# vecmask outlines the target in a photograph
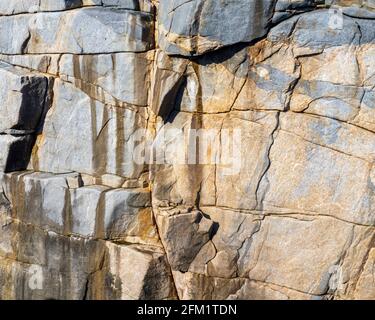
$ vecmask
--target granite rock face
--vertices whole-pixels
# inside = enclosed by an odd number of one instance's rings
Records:
[[[371,1],[269,0],[119,0],[41,1],[12,0],[0,5],[0,226],[0,299],[375,299],[375,6]]]

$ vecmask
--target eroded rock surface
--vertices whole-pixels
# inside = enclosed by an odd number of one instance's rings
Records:
[[[12,0],[0,5],[0,225],[0,299],[375,299],[374,263],[375,235],[375,8],[369,1],[267,0],[158,0],[127,0],[39,1]],[[184,139],[186,131],[199,137],[198,142]],[[209,133],[207,146],[203,137]]]

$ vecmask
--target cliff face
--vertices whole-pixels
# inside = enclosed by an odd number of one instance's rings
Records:
[[[267,0],[12,0],[0,2],[0,299],[375,299],[375,2],[361,1]]]

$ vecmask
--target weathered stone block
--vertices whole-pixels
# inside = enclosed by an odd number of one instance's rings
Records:
[[[153,35],[153,24],[152,15],[145,13],[100,8],[83,8],[79,9],[57,12],[45,12],[28,15],[4,16],[0,18],[0,53],[8,54],[41,53],[68,53],[81,54],[146,51],[152,48],[154,44]],[[10,38],[8,34],[15,35]]]
[[[11,130],[21,133],[32,133],[40,123],[41,118],[46,107],[46,99],[48,91],[48,79],[43,76],[23,71],[5,63],[0,62],[0,80],[2,84],[0,91],[0,96],[1,100],[0,107],[0,133],[11,132]]]
[[[43,134],[38,141],[38,151],[33,157],[34,169],[51,172],[61,173],[74,171],[97,176],[107,173],[130,178],[136,178],[142,173],[144,164],[133,160],[133,148],[143,141],[143,136],[132,135],[139,129],[146,128],[147,124],[147,111],[143,108],[126,108],[106,105],[91,98],[71,84],[60,81],[56,81],[54,89],[54,102],[46,117]]]
[[[27,167],[29,162],[32,146],[34,141],[34,137],[30,135],[20,136],[0,134],[0,171],[4,172],[8,172],[21,170],[25,170]]]

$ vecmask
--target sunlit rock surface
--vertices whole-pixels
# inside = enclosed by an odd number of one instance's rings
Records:
[[[297,0],[192,0],[84,0],[77,1],[37,0],[11,0],[0,4],[0,293],[2,299],[375,299],[375,8],[370,1],[343,1]],[[183,140],[182,129],[199,135],[199,143]],[[203,136],[209,135],[208,152],[201,158]]]

